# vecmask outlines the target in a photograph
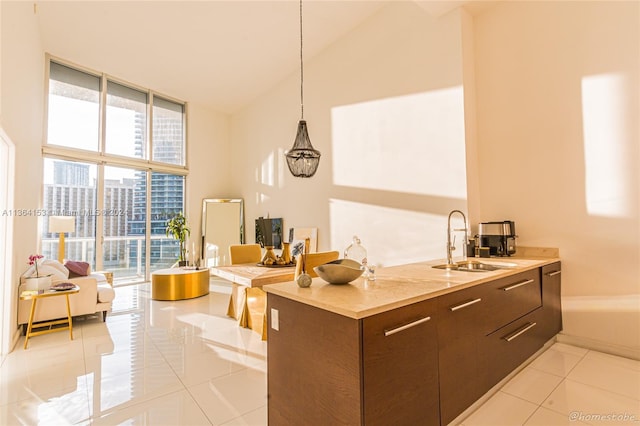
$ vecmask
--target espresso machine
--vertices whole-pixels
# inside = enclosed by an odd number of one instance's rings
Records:
[[[516,242],[515,223],[512,221],[502,221],[500,222],[484,222],[479,224],[479,231],[478,236],[479,247],[484,249],[489,248],[489,256],[510,256],[516,253]]]

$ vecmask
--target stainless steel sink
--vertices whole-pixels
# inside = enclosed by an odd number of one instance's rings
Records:
[[[454,264],[445,264],[432,266],[433,268],[440,269],[450,270],[454,271],[475,272],[494,271],[501,268],[500,267],[475,261],[471,261],[467,260],[469,261],[458,262]]]
[[[493,265],[483,263],[476,261],[465,261],[456,263],[458,270],[469,271],[493,271],[499,269],[499,268]]]

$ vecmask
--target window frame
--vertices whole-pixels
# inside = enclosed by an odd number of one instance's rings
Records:
[[[42,150],[42,159],[48,158],[87,163],[92,163],[98,165],[97,181],[96,208],[101,211],[104,207],[104,166],[122,167],[142,170],[146,171],[149,180],[152,173],[156,172],[184,176],[184,194],[183,198],[184,214],[188,215],[188,198],[187,191],[189,180],[188,129],[188,103],[165,94],[154,91],[126,81],[117,77],[82,66],[52,55],[45,52],[45,93]],[[48,144],[49,98],[50,66],[51,61],[59,64],[100,78],[98,151],[94,151]],[[106,128],[107,90],[109,81],[147,94],[147,114],[145,147],[147,159],[124,156],[106,152]],[[156,96],[164,100],[182,105],[183,111],[182,115],[183,165],[167,163],[152,160],[153,146],[153,100]],[[103,249],[101,242],[103,237],[103,216],[96,216],[96,269],[102,269]],[[150,253],[151,224],[150,203],[147,208],[145,237],[146,241],[146,253]],[[151,272],[150,256],[146,256],[145,263],[145,280],[149,281]],[[147,202],[150,202],[151,192],[150,180],[147,189]],[[41,202],[44,196],[44,185],[41,186]]]
[[[65,60],[51,55],[47,53],[45,63],[45,94],[46,98],[44,104],[45,111],[43,123],[43,133],[42,150],[43,154],[67,157],[89,161],[109,163],[115,165],[135,167],[176,174],[187,175],[189,170],[188,142],[188,103],[168,95],[157,92],[123,80],[114,76],[77,65]],[[48,144],[48,118],[50,67],[51,61],[67,67],[101,78],[99,112],[99,136],[98,151],[93,151]],[[146,93],[148,98],[147,109],[147,137],[145,149],[147,158],[142,159],[107,153],[105,149],[106,140],[105,135],[107,85],[109,81],[136,90]],[[153,121],[153,97],[183,105],[183,121],[182,132],[184,165],[179,165],[152,160],[153,144],[152,125]]]

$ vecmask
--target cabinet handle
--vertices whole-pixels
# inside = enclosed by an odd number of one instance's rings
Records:
[[[533,323],[529,323],[520,329],[516,331],[512,334],[503,338],[505,341],[510,342],[518,337],[530,329],[537,325],[537,324],[538,323],[534,322]]]
[[[546,275],[550,277],[561,274],[561,271],[559,270],[557,271],[555,271],[547,273]]]
[[[502,288],[502,290],[507,291],[509,291],[524,285],[531,283],[535,282],[534,281],[533,279],[528,279],[530,280],[526,280],[519,283],[514,284],[510,286]]]
[[[429,321],[432,317],[425,317],[420,319],[404,325],[390,330],[385,330],[384,333],[385,337],[403,331],[407,329]]]
[[[450,309],[452,312],[469,306],[479,302],[483,299],[480,298],[478,298],[467,302],[450,308]]]

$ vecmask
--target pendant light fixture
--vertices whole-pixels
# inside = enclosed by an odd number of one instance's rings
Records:
[[[303,74],[303,51],[302,0],[300,0],[300,89],[301,111],[301,118],[299,122],[296,137],[292,148],[285,153],[287,164],[291,173],[296,177],[308,178],[314,175],[318,167],[321,154],[318,150],[314,149],[308,136],[307,125],[304,119]]]

